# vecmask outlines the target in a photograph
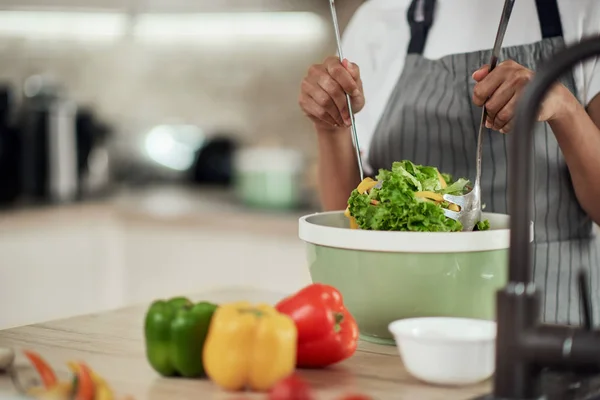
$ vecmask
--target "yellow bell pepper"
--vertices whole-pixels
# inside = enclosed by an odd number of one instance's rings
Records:
[[[226,390],[235,391],[245,389],[257,391],[268,391],[279,381],[293,373],[296,363],[297,331],[293,320],[286,315],[280,313],[271,306],[264,304],[253,305],[247,302],[237,302],[221,305],[214,313],[204,346],[203,361],[207,376],[219,386]]]

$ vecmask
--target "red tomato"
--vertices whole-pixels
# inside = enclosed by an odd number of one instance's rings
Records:
[[[338,400],[373,400],[373,398],[367,395],[359,394],[348,394],[343,396]]]
[[[269,393],[269,400],[314,400],[311,389],[305,381],[298,376],[294,374],[282,380],[273,387]]]

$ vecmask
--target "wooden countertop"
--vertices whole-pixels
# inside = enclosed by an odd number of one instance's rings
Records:
[[[150,367],[145,359],[143,335],[143,319],[147,304],[133,307],[0,331],[0,347],[14,347],[18,352],[17,364],[26,364],[19,350],[25,348],[36,350],[53,366],[59,375],[67,375],[66,362],[72,360],[84,360],[101,375],[105,377],[119,395],[132,394],[137,400],[188,399],[265,399],[265,395],[249,394],[242,396],[223,392],[208,380],[165,379],[158,376]],[[442,388],[425,385],[412,378],[403,367],[395,347],[361,343],[357,352],[352,358],[326,370],[298,371],[316,390],[318,400],[334,400],[337,396],[350,392],[360,392],[382,400],[466,400],[485,393],[490,389],[489,383],[463,388]],[[285,295],[244,288],[228,288],[190,297],[195,300],[205,299],[216,302],[240,300],[274,303]],[[0,376],[0,391],[14,391],[8,378]],[[40,299],[40,308],[44,299]]]

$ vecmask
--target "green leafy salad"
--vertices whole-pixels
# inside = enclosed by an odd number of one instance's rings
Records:
[[[462,195],[467,193],[470,189],[468,180],[461,178],[454,181],[450,175],[440,173],[436,167],[416,165],[409,161],[394,162],[391,170],[380,170],[375,180],[367,178],[353,191],[348,201],[348,207],[345,214],[351,221],[352,227],[367,230],[395,231],[436,232],[458,232],[462,230],[461,223],[445,216],[442,209],[459,210],[458,206],[443,199],[443,194]],[[485,220],[478,223],[474,230],[489,230],[489,222]]]

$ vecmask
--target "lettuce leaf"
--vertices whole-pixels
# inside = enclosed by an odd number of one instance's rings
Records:
[[[446,181],[448,185],[445,189],[441,190],[441,193],[445,194],[456,195],[462,195],[469,192],[466,189],[467,185],[471,182],[463,178],[461,178],[454,182],[450,182]]]
[[[488,220],[483,220],[485,221],[479,221],[476,225],[474,229],[475,230],[480,231],[489,230],[490,228],[490,224]]]
[[[416,165],[410,161],[406,160],[393,163],[391,170],[380,169],[376,179],[381,182],[381,187],[372,189],[369,193],[360,194],[357,190],[353,191],[348,201],[349,212],[361,229],[366,230],[399,231],[442,232],[457,232],[462,230],[462,226],[459,222],[446,217],[443,213],[443,207],[449,207],[447,202],[436,203],[415,196],[415,192],[427,191],[442,195],[444,194],[459,195],[465,194],[468,190],[469,181],[463,178],[453,181],[451,175],[439,173],[436,167]],[[476,229],[481,230],[489,229],[489,223],[484,221],[479,223]],[[448,187],[443,188],[440,180],[440,174]]]

